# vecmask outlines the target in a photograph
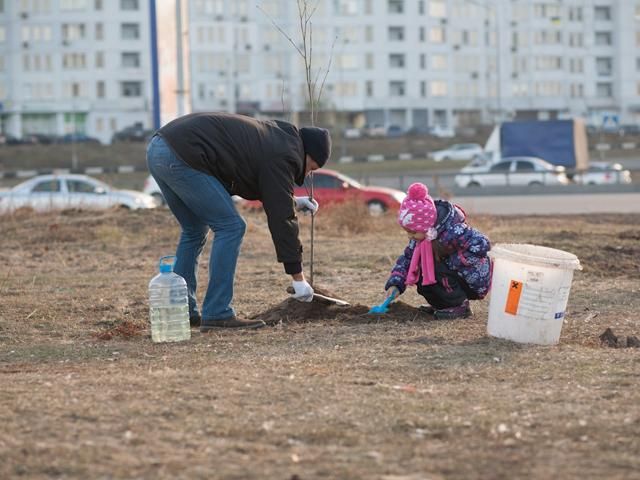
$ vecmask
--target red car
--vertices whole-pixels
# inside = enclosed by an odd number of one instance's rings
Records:
[[[406,194],[399,190],[384,187],[364,186],[353,179],[336,171],[325,169],[313,172],[313,195],[321,207],[334,203],[339,203],[354,199],[361,200],[368,208],[371,215],[379,215],[388,210],[397,210]],[[310,177],[308,176],[303,187],[296,187],[293,192],[297,196],[308,196],[310,192]],[[249,201],[245,205],[253,207],[261,206],[261,202]]]

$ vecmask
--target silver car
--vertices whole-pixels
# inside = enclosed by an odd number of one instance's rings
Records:
[[[429,158],[437,162],[450,160],[463,161],[475,160],[483,154],[483,149],[479,144],[471,143],[464,144],[455,144],[445,149],[436,151],[429,153]]]
[[[455,184],[460,188],[499,186],[528,186],[551,185],[567,185],[569,181],[565,171],[565,167],[557,166],[537,157],[507,157],[497,163],[465,169],[455,176]]]
[[[576,184],[593,185],[628,184],[632,183],[631,173],[628,169],[624,169],[620,163],[596,162],[591,162],[588,169],[583,172],[579,172],[574,175],[573,180]]]
[[[8,190],[0,192],[0,213],[9,213],[19,208],[26,207],[39,212],[72,208],[89,209],[105,209],[113,207],[124,207],[130,209],[154,208],[156,204],[152,196],[137,191],[127,190],[117,190],[98,180],[88,176],[79,174],[50,174],[36,176]]]

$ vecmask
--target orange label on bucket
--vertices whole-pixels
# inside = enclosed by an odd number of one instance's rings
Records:
[[[522,291],[523,283],[515,280],[511,280],[510,282],[505,309],[505,312],[509,314],[516,315],[518,308],[521,295]]]

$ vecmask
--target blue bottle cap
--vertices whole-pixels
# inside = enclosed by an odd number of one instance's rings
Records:
[[[164,256],[160,258],[159,263],[159,269],[160,273],[168,273],[172,272],[177,258],[176,256]]]

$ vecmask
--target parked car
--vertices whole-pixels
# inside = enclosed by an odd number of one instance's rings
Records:
[[[111,140],[112,143],[119,142],[142,142],[147,141],[154,135],[154,130],[150,129],[145,129],[141,123],[136,123],[136,124],[126,127],[114,133]]]
[[[101,142],[97,138],[91,137],[83,133],[69,133],[57,138],[57,143],[67,144],[72,143],[83,143],[98,144]]]
[[[496,186],[528,186],[551,185],[565,185],[569,183],[565,171],[565,167],[553,165],[545,160],[535,157],[507,157],[498,162],[493,164],[468,168],[455,176],[454,180],[456,185],[462,188]]]
[[[379,215],[389,210],[397,210],[406,194],[402,191],[384,187],[364,186],[353,179],[336,171],[328,169],[322,169],[314,172],[313,177],[313,189],[314,197],[320,205],[321,209],[328,205],[339,203],[354,199],[366,205],[371,215]],[[308,175],[303,186],[294,188],[294,196],[307,196],[311,190],[310,177]],[[245,205],[251,207],[261,207],[261,203],[256,201],[245,201]]]
[[[455,132],[453,128],[448,127],[439,125],[434,126],[429,128],[429,134],[436,137],[441,138],[451,138],[455,136]]]
[[[362,130],[358,128],[352,127],[348,128],[344,128],[343,133],[344,138],[349,139],[357,139],[362,137]]]
[[[36,176],[19,184],[8,190],[0,192],[0,213],[9,213],[19,208],[26,207],[39,211],[45,211],[71,208],[94,209],[104,209],[114,207],[122,207],[133,209],[153,208],[157,205],[152,197],[141,192],[126,190],[117,190],[98,180],[85,175],[75,174],[50,174]]]
[[[429,155],[430,158],[437,162],[449,160],[453,160],[466,161],[473,160],[482,155],[483,149],[481,146],[475,143],[466,143],[464,144],[455,144],[445,149],[431,152]]]
[[[363,132],[366,137],[382,137],[386,136],[386,129],[384,126],[377,124],[373,125],[364,125]]]
[[[578,184],[591,185],[624,184],[628,184],[632,182],[630,170],[623,169],[622,164],[616,163],[612,164],[607,162],[591,162],[587,171],[574,174],[573,181]]]
[[[401,126],[397,125],[389,125],[386,130],[386,136],[388,137],[392,137],[392,138],[404,136],[406,132],[405,131]]]

